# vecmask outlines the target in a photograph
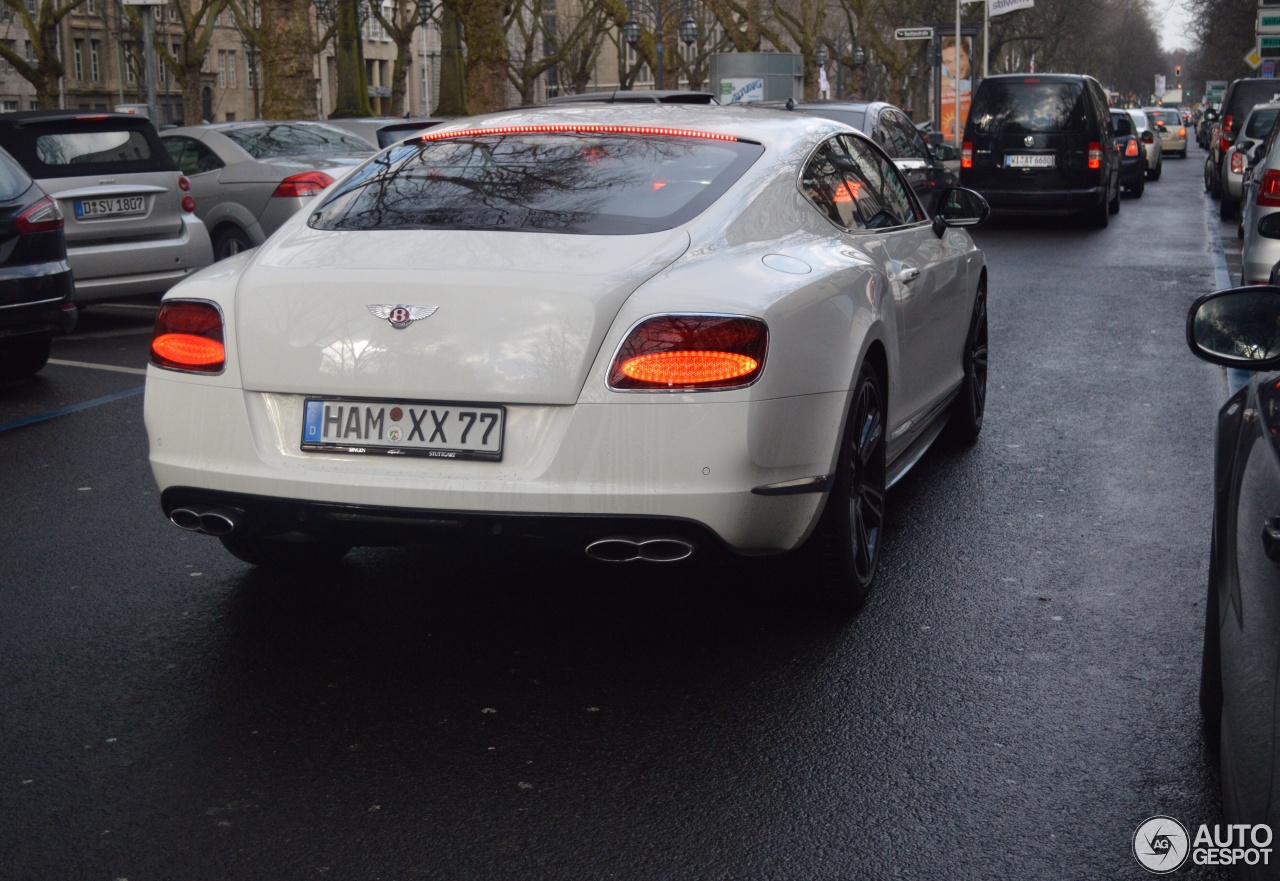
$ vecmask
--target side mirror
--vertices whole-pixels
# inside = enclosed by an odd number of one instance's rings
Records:
[[[941,190],[935,198],[933,209],[933,228],[936,235],[941,236],[947,227],[973,228],[982,224],[990,216],[990,208],[985,198],[975,191],[960,187],[948,187]]]
[[[1141,138],[1144,144],[1149,144],[1154,143],[1155,138],[1154,133],[1150,130],[1144,130],[1142,133]]]
[[[960,157],[955,147],[949,144],[941,143],[932,148],[935,159],[941,162],[952,161],[956,160]]]
[[[1219,291],[1200,298],[1189,309],[1186,328],[1187,341],[1193,353],[1204,360],[1225,366],[1254,371],[1274,370],[1280,367],[1280,287],[1262,285]]]

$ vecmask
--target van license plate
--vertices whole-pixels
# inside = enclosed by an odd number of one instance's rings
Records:
[[[75,214],[78,219],[97,217],[139,215],[145,213],[145,198],[140,196],[77,200],[74,202]]]
[[[1015,168],[1053,168],[1056,164],[1056,156],[1052,154],[1006,154],[1005,159],[1006,167]]]
[[[304,405],[301,446],[302,451],[501,461],[506,408],[453,403],[413,402],[392,402],[307,398]]]

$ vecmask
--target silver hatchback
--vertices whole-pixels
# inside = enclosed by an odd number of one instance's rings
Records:
[[[189,182],[177,169],[147,118],[125,114],[34,111],[0,114],[0,144],[57,203],[64,218],[68,260],[73,271],[76,301],[83,303],[125,296],[160,294],[184,278],[213,262],[209,233],[196,215]]]

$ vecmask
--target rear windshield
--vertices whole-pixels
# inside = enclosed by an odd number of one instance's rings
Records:
[[[302,125],[288,123],[223,129],[221,133],[230,139],[256,159],[266,159],[295,156],[367,154],[372,152],[371,144],[357,137],[325,125]]]
[[[1169,128],[1177,127],[1182,125],[1182,121],[1180,113],[1173,111],[1148,111],[1150,117]]]
[[[1258,104],[1280,100],[1280,80],[1268,79],[1259,79],[1236,82],[1230,91],[1229,104],[1225,112],[1232,114],[1238,119]]]
[[[1122,113],[1113,113],[1112,116],[1113,127],[1117,136],[1132,136],[1134,132],[1132,119],[1126,114]]]
[[[123,125],[95,120],[61,120],[49,123],[17,126],[0,132],[1,143],[35,179],[59,178],[105,174],[109,175],[177,170],[171,157],[160,145],[150,125],[136,126],[127,121]]]
[[[865,126],[866,122],[866,111],[835,109],[829,109],[822,107],[803,108],[803,112],[822,118],[840,122],[867,133]]]
[[[696,216],[724,193],[763,152],[760,145],[681,136],[577,133],[520,133],[469,136],[431,141],[412,141],[386,151],[359,169],[326,198],[309,222],[313,228],[335,230],[449,229],[525,231],[608,235],[648,233],[673,228]]]
[[[1243,136],[1256,140],[1264,139],[1270,134],[1280,109],[1271,109],[1255,110],[1250,117]]]
[[[1086,103],[1083,85],[1075,82],[988,81],[979,86],[969,117],[973,133],[990,135],[1029,133],[1084,132],[1087,127]]]

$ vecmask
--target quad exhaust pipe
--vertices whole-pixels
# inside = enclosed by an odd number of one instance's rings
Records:
[[[679,562],[691,558],[697,549],[693,544],[681,538],[665,536],[647,537],[614,536],[594,541],[586,546],[585,552],[588,557],[601,561],[622,563],[640,561],[663,563]]]
[[[214,536],[222,536],[231,534],[240,526],[244,513],[233,509],[192,505],[188,505],[173,509],[168,517],[174,525],[189,531]]]

